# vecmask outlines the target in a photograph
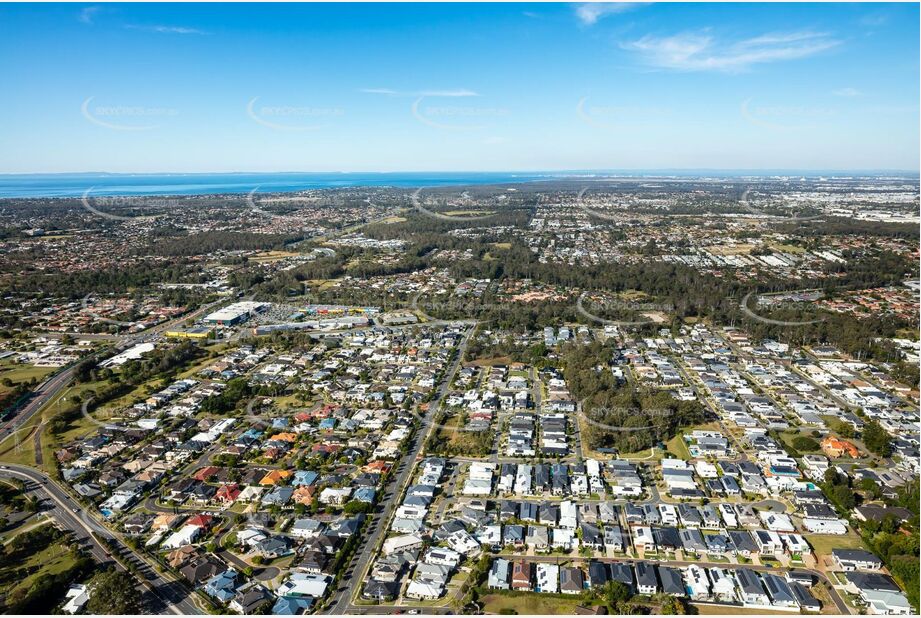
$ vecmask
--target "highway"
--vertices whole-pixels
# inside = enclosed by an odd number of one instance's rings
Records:
[[[27,492],[38,496],[43,500],[49,500],[54,507],[47,513],[62,526],[72,531],[80,543],[89,547],[91,555],[102,564],[114,561],[113,556],[92,534],[98,535],[113,546],[117,554],[114,560],[123,570],[125,564],[131,564],[143,578],[141,584],[145,591],[148,604],[154,613],[195,614],[203,613],[192,602],[191,593],[183,584],[163,577],[143,558],[122,542],[118,536],[96,521],[56,482],[33,468],[4,463],[0,469],[0,477],[17,478],[28,483]],[[31,400],[0,428],[1,441],[25,426],[35,414],[51,402],[70,384],[76,370],[72,365],[49,377],[34,390]],[[192,313],[181,316],[142,332],[120,338],[114,348],[123,349],[159,336],[163,331],[186,320],[194,319],[212,307],[228,300],[221,299],[201,307]],[[40,432],[35,437],[37,461],[41,464]],[[107,348],[95,354],[99,357],[112,349]]]
[[[17,412],[0,429],[0,443],[28,423],[30,419],[46,405],[54,400],[62,390],[68,386],[74,375],[75,367],[71,366],[51,375],[34,390],[28,403]],[[191,313],[183,315],[141,332],[128,336],[120,336],[115,346],[115,350],[121,350],[157,337],[161,333],[170,328],[189,319],[195,319],[204,312],[216,305],[228,301],[222,298],[199,308]],[[110,349],[106,348],[95,353],[96,357],[104,356]],[[40,447],[36,452],[40,458]]]
[[[68,368],[49,377],[35,389],[29,402],[4,424],[0,433],[1,440],[21,427],[37,412],[46,404],[52,400],[60,391],[68,385],[74,373],[74,368]]]

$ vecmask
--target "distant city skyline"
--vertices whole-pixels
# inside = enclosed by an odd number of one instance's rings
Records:
[[[384,5],[116,4],[0,5],[0,74],[6,87],[0,102],[0,173],[432,172],[725,171],[918,171],[919,11],[918,4],[601,4]]]

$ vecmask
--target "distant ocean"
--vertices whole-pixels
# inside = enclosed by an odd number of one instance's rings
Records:
[[[829,176],[834,177],[873,177],[881,175],[917,180],[918,172],[864,172],[773,170],[663,170],[598,170],[555,172],[410,172],[388,173],[246,173],[142,174],[76,173],[50,174],[0,174],[0,198],[29,198],[80,197],[89,192],[90,196],[167,195],[204,195],[246,193],[255,190],[261,193],[356,187],[423,187],[504,184],[565,179],[644,178],[776,178]]]
[[[0,198],[81,197],[89,191],[91,196],[116,195],[198,195],[244,193],[256,190],[261,193],[367,186],[372,187],[420,187],[517,183],[566,177],[561,173],[419,173],[227,173],[205,174],[114,174],[92,173],[56,174],[0,174]]]

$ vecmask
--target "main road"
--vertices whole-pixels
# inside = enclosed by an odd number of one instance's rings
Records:
[[[9,420],[0,427],[0,443],[4,440],[25,426],[33,416],[49,403],[53,401],[70,383],[75,373],[75,367],[71,366],[51,375],[34,390],[28,403]],[[177,324],[190,319],[195,319],[205,311],[216,305],[227,301],[223,298],[198,308],[192,312],[155,326],[147,330],[132,335],[120,337],[115,345],[115,349],[125,349],[133,345],[145,342]],[[107,349],[95,353],[101,356]]]
[[[55,397],[60,391],[68,385],[74,373],[74,368],[71,367],[52,375],[40,384],[33,392],[31,399],[24,407],[2,426],[0,433],[0,441],[22,427],[31,417]]]
[[[102,564],[113,561],[112,551],[95,537],[101,537],[112,547],[117,555],[114,559],[120,568],[124,569],[126,564],[131,564],[141,576],[141,586],[150,594],[156,609],[165,609],[175,614],[202,614],[189,597],[194,593],[175,580],[169,580],[161,575],[109,530],[86,515],[83,508],[60,486],[52,479],[33,469],[24,466],[5,464],[0,469],[0,477],[14,478],[27,482],[26,492],[50,500],[54,507],[47,513],[61,525],[72,531],[79,542],[89,545],[91,555]]]
[[[372,519],[345,572],[344,580],[331,598],[329,609],[321,613],[342,614],[349,610],[366,609],[353,606],[350,602],[359,592],[370,566],[371,559],[380,544],[398,502],[408,486],[423,446],[434,428],[444,399],[461,363],[470,339],[476,328],[472,326],[458,347],[457,354],[445,374],[445,378],[440,385],[432,404],[421,419],[427,429],[412,436],[410,449],[397,466],[397,473],[384,490],[383,509],[380,514],[372,514]],[[354,576],[356,569],[361,574],[358,578]]]

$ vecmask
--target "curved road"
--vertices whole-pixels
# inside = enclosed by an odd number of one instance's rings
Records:
[[[74,514],[83,512],[83,507],[73,500],[71,496],[53,480],[28,467],[9,464],[4,464],[0,469],[0,475],[30,482],[29,491],[50,499],[55,506],[48,513],[62,525],[70,529],[81,542],[89,543],[92,555],[102,563],[110,562],[113,558],[110,551],[97,540],[94,535],[98,535],[115,548],[117,554],[116,563],[130,563],[143,577],[141,584],[150,594],[156,602],[174,614],[202,614],[189,597],[193,594],[179,582],[168,580],[156,571],[130,548],[123,544],[119,537],[100,525],[93,526]]]

